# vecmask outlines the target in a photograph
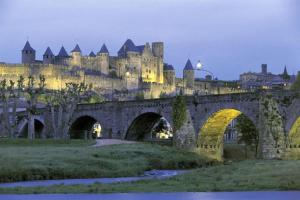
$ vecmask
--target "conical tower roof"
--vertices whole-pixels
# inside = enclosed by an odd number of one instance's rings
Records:
[[[164,63],[164,66],[163,70],[172,70],[173,72],[174,68],[173,66],[166,63]]]
[[[35,51],[31,46],[29,42],[30,41],[27,41],[23,49],[21,50],[24,51]]]
[[[92,51],[91,51],[89,55],[91,57],[96,57],[95,53]]]
[[[69,57],[69,56],[67,52],[64,47],[65,46],[62,46],[59,52],[58,56],[61,57]]]
[[[99,52],[100,53],[109,53],[109,52],[105,44],[103,44]]]
[[[81,53],[81,50],[78,44],[76,44],[75,48],[70,52],[74,53],[72,52],[77,52]]]
[[[44,56],[54,56],[53,52],[51,51],[50,47],[47,47],[46,52],[45,50]]]
[[[186,64],[184,68],[184,70],[194,70],[194,69],[190,60],[191,59],[188,59]]]

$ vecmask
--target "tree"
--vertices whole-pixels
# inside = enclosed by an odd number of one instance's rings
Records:
[[[253,123],[246,115],[242,114],[237,118],[237,120],[236,127],[237,131],[241,134],[239,138],[238,142],[242,142],[245,143],[245,153],[247,158],[247,147],[253,145],[255,145],[255,156],[257,156],[258,145],[259,139],[259,134],[254,124]]]
[[[89,93],[91,94],[86,94],[88,95],[87,98],[86,97],[83,101],[83,103],[101,103],[105,101],[105,98],[103,96],[93,93]]]
[[[50,108],[52,127],[54,134],[54,138],[58,139],[59,138],[68,139],[69,137],[68,133],[70,126],[71,121],[73,114],[76,109],[78,104],[84,100],[90,99],[89,98],[90,91],[92,86],[88,87],[85,83],[76,84],[78,83],[66,83],[66,88],[61,90],[52,92],[46,97],[48,106]]]
[[[11,80],[9,80],[9,84],[8,85],[6,79],[2,80],[0,83],[0,93],[2,105],[1,122],[4,129],[4,134],[10,137],[11,138],[15,136],[15,132],[17,125],[17,115],[16,115],[18,104],[21,94],[21,92],[24,87],[24,80],[23,76],[20,76],[17,82],[17,87],[15,87],[15,82]]]
[[[292,84],[291,89],[294,90],[300,90],[300,73],[298,73],[297,77],[294,83]]]
[[[3,132],[4,135],[9,135],[8,129],[9,121],[9,107],[8,109],[9,99],[8,88],[6,79],[5,79],[0,82],[0,88],[1,100],[2,106],[1,121],[4,129]]]
[[[35,80],[33,76],[29,76],[28,79],[27,86],[25,89],[25,91],[27,95],[27,107],[26,112],[27,110],[28,129],[28,139],[35,139],[35,134],[34,119],[34,115],[37,114],[37,106],[39,94],[40,95],[44,93],[45,83],[45,79],[44,75],[40,75],[39,78],[38,87],[36,87]]]
[[[187,114],[186,111],[187,107],[186,104],[185,97],[181,95],[177,95],[179,96],[176,96],[175,100],[172,106],[172,112],[173,124],[175,134],[176,132],[176,131],[180,129],[182,125],[186,122],[187,118]]]
[[[136,95],[135,99],[138,100],[144,100],[145,99],[144,94],[143,92],[138,92]]]
[[[161,91],[160,96],[159,94],[159,98],[167,98],[168,96],[166,92]]]

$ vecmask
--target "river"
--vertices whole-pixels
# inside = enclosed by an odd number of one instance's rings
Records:
[[[273,192],[200,192],[190,193],[186,192],[176,193],[126,193],[104,194],[52,194],[30,195],[0,195],[0,199],[7,200],[154,200],[152,199],[161,200],[289,200],[291,199],[296,200],[300,199],[300,192],[277,192],[271,191]]]
[[[146,171],[143,176],[135,177],[131,177],[109,178],[99,178],[77,179],[72,179],[50,180],[46,180],[30,181],[26,181],[7,183],[2,183],[0,184],[0,188],[4,188],[25,187],[35,187],[40,186],[44,187],[53,185],[57,185],[61,184],[66,185],[70,185],[81,184],[88,185],[96,183],[111,184],[109,183],[131,182],[140,180],[159,179],[163,179],[168,178],[185,173],[189,172],[191,170],[153,170],[149,171]]]

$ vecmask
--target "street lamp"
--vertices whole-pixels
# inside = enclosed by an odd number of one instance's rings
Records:
[[[203,70],[204,64],[203,65],[199,59],[196,65],[196,68],[193,70],[202,71],[203,71],[211,75],[211,80],[214,80],[214,75],[211,71],[204,69]],[[206,95],[208,92],[206,87],[206,83],[205,85],[205,91]]]
[[[114,91],[114,84],[113,86],[114,79],[112,79],[111,82],[112,83],[111,88],[111,101],[113,101]]]
[[[199,59],[196,65],[196,69],[198,70],[201,70],[203,66],[203,65]]]
[[[126,82],[126,89],[128,92],[128,79],[130,76],[130,72],[128,71],[125,72]]]
[[[203,65],[199,59],[198,62],[197,62],[195,70],[199,71],[203,71],[210,74],[212,77],[212,81],[214,78],[214,74],[212,72],[205,69],[203,69],[204,63]]]

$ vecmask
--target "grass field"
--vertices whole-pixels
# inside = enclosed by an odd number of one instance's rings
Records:
[[[190,192],[213,191],[245,191],[296,190],[300,190],[300,161],[291,161],[274,160],[270,161],[262,160],[253,160],[249,161],[245,161],[235,162],[229,165],[220,165],[207,168],[197,169],[190,173],[171,178],[167,180],[147,180],[129,183],[105,184],[94,184],[89,186],[83,185],[66,186],[60,185],[46,187],[26,188],[0,189],[0,193],[101,193],[128,192],[181,192],[186,191]]]
[[[96,148],[91,146],[96,142],[92,141],[74,140],[69,141],[59,140],[36,140],[32,142],[28,140],[2,140],[0,142],[0,182],[9,182],[29,180],[57,179],[70,178],[120,177],[129,176],[135,176],[141,174],[146,170],[155,169],[182,169],[199,167],[204,165],[208,162],[197,154],[178,151],[174,148],[141,143],[135,144],[126,144],[101,147]]]

